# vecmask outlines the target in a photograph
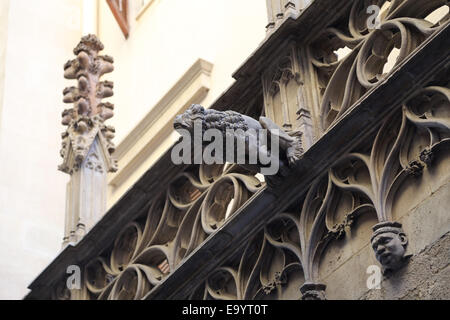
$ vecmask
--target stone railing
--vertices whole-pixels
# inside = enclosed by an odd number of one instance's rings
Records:
[[[448,215],[432,208],[427,218],[415,216],[417,209],[449,181],[450,106],[448,81],[450,32],[447,17],[430,23],[429,14],[449,4],[445,0],[337,1],[315,0],[296,18],[286,19],[264,42],[234,75],[237,82],[211,106],[218,110],[232,109],[256,118],[262,115],[270,118],[290,134],[301,136],[306,151],[295,167],[275,185],[265,186],[254,174],[236,166],[175,166],[170,163],[170,151],[147,172],[76,247],[67,248],[33,283],[28,298],[115,299],[288,299],[359,298],[367,291],[365,277],[356,277],[356,272],[365,273],[368,265],[381,265],[385,275],[393,274],[407,264],[409,255],[417,254],[434,239],[420,231],[425,225],[434,227],[433,233],[437,238],[450,230]],[[73,264],[81,266],[81,290],[68,290],[66,268]],[[381,9],[380,22],[374,29],[368,29],[368,5],[376,5]],[[388,259],[379,250],[390,239],[395,250]],[[398,52],[397,60],[387,64],[392,51]],[[355,280],[352,288],[346,281],[353,275]]]

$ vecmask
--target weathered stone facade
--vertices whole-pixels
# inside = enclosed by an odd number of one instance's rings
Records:
[[[268,186],[255,177],[256,172],[234,165],[172,165],[168,151],[75,247],[66,248],[30,287],[29,299],[405,299],[447,299],[449,290],[450,167],[450,101],[448,48],[450,39],[448,15],[435,23],[425,20],[430,13],[448,4],[445,0],[335,1],[317,0],[305,7],[298,1],[288,1],[285,7],[291,13],[275,14],[281,21],[273,23],[274,17],[269,10],[268,37],[235,74],[236,83],[211,106],[217,110],[233,110],[254,118],[268,117],[292,136],[301,137],[305,153],[278,183]],[[83,266],[81,290],[67,290],[65,269],[70,265]],[[366,8],[370,5],[383,7],[379,29],[368,29]],[[391,71],[386,68],[386,63],[394,47],[400,51]],[[369,281],[377,271],[381,279],[380,288],[370,288]],[[337,51],[346,47],[349,53],[342,58]]]

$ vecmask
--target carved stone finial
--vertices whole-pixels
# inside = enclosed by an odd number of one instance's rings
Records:
[[[381,264],[385,271],[393,271],[399,269],[404,263],[407,257],[405,257],[406,249],[408,242],[407,238],[402,229],[402,225],[397,222],[386,221],[379,223],[373,227],[374,234],[373,232],[371,239],[371,243],[377,259]]]
[[[326,286],[327,285],[322,284],[310,283],[306,282],[300,289],[300,290],[302,294],[302,300],[326,300],[325,292]]]
[[[274,279],[270,282],[262,287],[264,294],[269,295],[278,287],[286,284],[287,282],[287,280],[286,275],[280,272],[275,272]]]
[[[98,54],[105,47],[94,34],[83,37],[74,50],[76,58],[67,62],[64,66],[64,78],[69,79],[74,79],[78,80],[78,85],[65,88],[63,92],[63,103],[73,104],[73,108],[65,109],[62,113],[62,124],[68,127],[63,136],[61,155],[64,163],[59,166],[59,170],[71,174],[79,169],[82,163],[86,158],[94,141],[97,136],[107,162],[107,172],[113,172],[117,170],[117,163],[111,156],[115,149],[112,141],[115,131],[113,127],[104,125],[104,121],[112,117],[114,105],[108,102],[102,102],[102,99],[113,96],[113,83],[109,81],[99,81],[102,75],[113,71],[113,59],[108,56],[102,56]]]

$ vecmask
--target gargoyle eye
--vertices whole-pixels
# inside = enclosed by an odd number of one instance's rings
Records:
[[[385,244],[386,244],[392,239],[385,237],[381,239],[380,242],[380,243]]]
[[[192,104],[194,105],[191,105],[190,109],[192,113],[202,113],[204,112],[204,108],[200,105],[196,104]]]

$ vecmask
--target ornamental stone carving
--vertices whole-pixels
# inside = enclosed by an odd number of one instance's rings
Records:
[[[76,58],[67,62],[64,66],[64,78],[77,80],[79,85],[65,88],[63,92],[65,103],[73,104],[73,108],[65,109],[62,113],[62,124],[68,127],[62,135],[62,148],[60,153],[64,162],[59,166],[59,170],[71,174],[79,169],[82,163],[86,158],[93,143],[97,136],[106,159],[107,172],[114,172],[118,169],[116,162],[111,155],[114,151],[115,147],[112,141],[115,131],[113,127],[105,125],[105,121],[113,116],[114,105],[108,102],[102,102],[102,99],[113,96],[113,82],[99,80],[105,74],[113,71],[113,57],[103,56],[98,54],[104,47],[95,35],[89,35],[82,38],[80,42],[74,50]]]
[[[425,19],[429,14],[443,6],[448,6],[448,1],[444,0],[431,1],[427,0],[395,0],[391,1],[381,0],[354,0],[347,16],[322,31],[311,44],[309,48],[310,63],[312,64],[316,79],[317,96],[320,101],[320,124],[323,131],[327,130],[359,99],[367,92],[379,84],[403,61],[430,36],[444,26],[449,18],[448,14],[435,24]],[[376,5],[382,10],[379,15],[380,23],[376,28],[370,28],[368,23],[370,16],[366,9],[371,5]],[[387,65],[388,59],[395,58],[391,66]],[[340,50],[345,50],[342,54],[338,54]]]
[[[63,162],[58,169],[72,176],[67,186],[66,203],[66,225],[63,246],[70,243],[75,244],[89,231],[105,212],[106,208],[106,201],[107,173],[117,171],[117,161],[112,157],[115,147],[112,141],[115,131],[114,127],[105,124],[105,121],[113,116],[113,104],[101,100],[113,96],[113,82],[99,80],[105,74],[113,71],[113,57],[98,55],[99,51],[103,50],[103,45],[95,35],[89,35],[82,38],[74,50],[76,58],[67,62],[64,67],[64,78],[77,80],[77,86],[66,87],[63,92],[63,103],[73,104],[73,108],[65,109],[62,113],[62,124],[68,127],[62,135],[62,148],[60,152]]]
[[[378,220],[370,237],[366,239],[383,269],[383,273],[387,275],[403,267],[410,260],[407,251],[408,239],[400,223],[394,222],[396,202],[412,180],[418,183],[422,175],[410,175],[411,163],[420,163],[423,172],[433,169],[433,158],[448,159],[450,136],[449,114],[450,106],[450,90],[444,87],[433,86],[420,89],[381,124],[375,136],[355,148],[354,152],[343,154],[340,160],[312,184],[298,207],[290,207],[289,211],[278,213],[265,225],[263,233],[256,236],[240,253],[238,263],[235,257],[212,272],[206,281],[191,294],[190,299],[287,299],[299,299],[310,300],[325,299],[326,286],[320,276],[320,266],[331,242],[341,242],[351,231],[357,219],[364,215]]]
[[[221,164],[226,162],[237,163],[252,170],[267,165],[261,163],[261,155],[269,159],[269,164],[274,167],[281,168],[294,165],[300,158],[303,152],[300,136],[296,135],[291,136],[270,119],[265,117],[260,117],[259,121],[245,115],[232,111],[219,111],[210,109],[206,109],[199,105],[194,104],[184,113],[176,117],[174,121],[174,128],[182,134],[185,139],[191,139],[194,144],[194,149],[199,147],[195,145],[197,134],[203,135],[207,129],[217,129],[224,143],[218,146],[222,149],[220,157],[216,149],[214,158]],[[233,144],[231,148],[224,142],[227,138],[232,140]],[[277,144],[279,149],[275,151],[270,146],[274,144],[274,140]],[[250,159],[254,156],[254,162]],[[240,158],[243,162],[238,162]],[[196,132],[196,123],[198,124]],[[257,153],[258,159],[255,158]],[[184,137],[188,133],[188,137]],[[239,146],[243,146],[240,150]]]
[[[380,262],[383,267],[385,272],[390,271],[394,271],[400,268],[406,260],[405,254],[408,241],[405,234],[402,229],[400,223],[394,222],[382,222],[373,227],[374,232],[371,238],[371,244],[376,256],[376,259]]]

